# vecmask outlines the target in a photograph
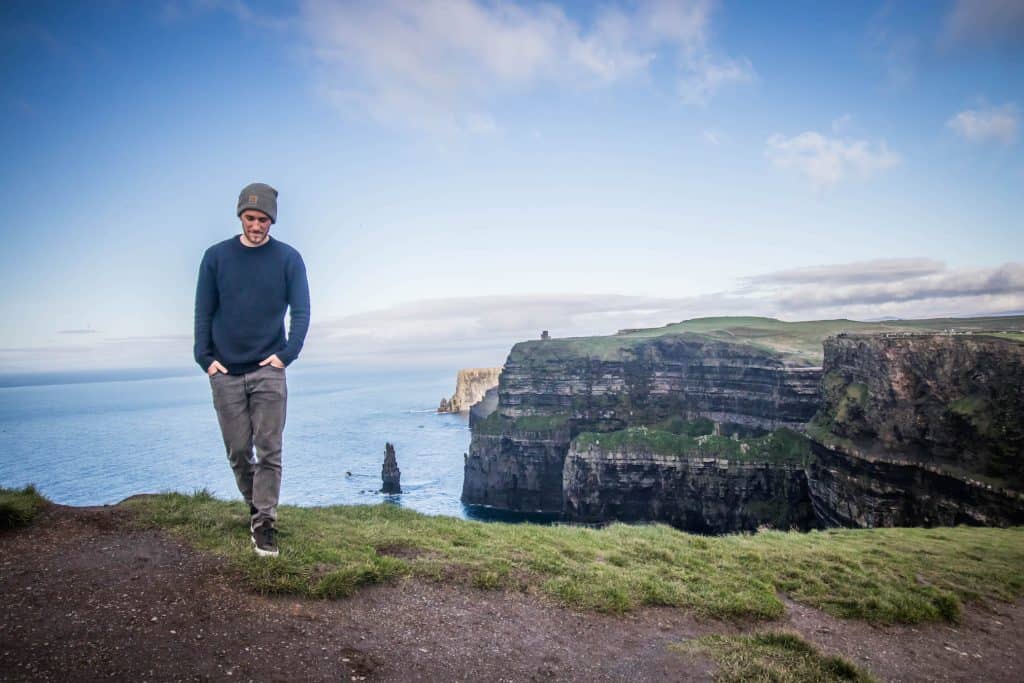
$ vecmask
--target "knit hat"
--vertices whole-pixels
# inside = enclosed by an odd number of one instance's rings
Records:
[[[276,223],[277,209],[277,190],[264,183],[252,183],[243,188],[239,196],[236,215],[240,216],[243,211],[250,209],[255,209],[266,213],[270,218],[272,223]]]

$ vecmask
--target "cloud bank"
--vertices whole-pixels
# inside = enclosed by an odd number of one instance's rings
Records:
[[[947,121],[947,126],[966,139],[972,142],[985,142],[994,141],[1009,145],[1016,141],[1019,118],[1018,110],[1014,104],[1008,103],[1000,107],[990,107],[982,109],[973,109],[960,112]]]

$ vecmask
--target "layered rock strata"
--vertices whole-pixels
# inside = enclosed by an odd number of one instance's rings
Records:
[[[816,511],[827,524],[864,527],[881,526],[972,524],[1005,525],[1024,522],[1024,343],[977,334],[889,334],[872,336],[842,335],[826,340],[821,408],[809,430],[816,455],[808,470],[809,485]]]
[[[831,434],[855,445],[861,451],[946,467],[952,471],[1001,480],[1009,487],[1024,491],[1024,343],[980,335],[933,335],[903,334],[871,336],[847,335],[826,339],[821,411],[816,422]]]
[[[788,365],[772,352],[747,345],[726,343],[691,334],[676,334],[624,343],[612,337],[597,339],[608,347],[588,348],[578,340],[527,341],[514,346],[499,378],[497,411],[488,418],[475,423],[465,469],[462,499],[466,504],[495,506],[510,510],[558,513],[563,509],[563,469],[572,437],[584,431],[611,431],[672,418],[707,417],[723,425],[726,432],[757,432],[783,427],[800,428],[816,411],[820,368]]]
[[[520,343],[512,349],[499,382],[497,410],[476,417],[465,471],[463,502],[519,511],[542,511],[581,521],[657,520],[695,531],[722,532],[767,525],[777,527],[979,524],[1024,524],[1024,346],[1003,320],[1000,332],[840,334],[824,340],[823,369],[804,363],[748,340],[735,343],[688,332],[628,331],[627,336]],[[784,428],[804,431],[814,442],[804,463],[729,457],[708,458],[698,452],[662,452],[655,448],[601,446],[582,436],[626,432],[632,427],[708,417],[715,422],[715,434],[749,437]],[[785,324],[773,321],[776,339],[784,338]]]
[[[976,480],[959,477],[920,463],[853,454],[813,441],[814,458],[808,470],[808,488],[815,515],[823,525],[864,528],[902,526],[947,526],[963,524],[993,526],[1024,525],[1024,497],[1013,491],[1002,490]]]
[[[663,522],[696,533],[719,533],[754,530],[763,526],[785,529],[808,529],[816,524],[803,466],[660,454],[644,449],[607,450],[595,445],[580,447],[574,442],[566,458],[563,473],[564,517],[572,521],[597,522],[610,520]]]
[[[608,423],[608,427],[621,428],[633,424],[646,424],[677,415],[704,416],[722,423],[734,423],[769,430],[781,427],[799,428],[816,412],[820,368],[789,365],[772,352],[744,344],[731,344],[684,333],[653,338],[611,349],[579,349],[576,340],[531,341],[515,345],[507,359],[499,386],[499,413],[510,418],[543,415],[563,415],[589,424]]]

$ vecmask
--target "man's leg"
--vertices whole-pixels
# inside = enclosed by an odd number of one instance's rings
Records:
[[[252,505],[254,484],[253,443],[253,430],[245,379],[241,376],[235,376],[218,373],[210,378],[213,399],[225,446],[228,460],[234,473],[239,491],[248,504]]]
[[[257,459],[253,481],[253,505],[258,509],[253,518],[253,526],[258,527],[265,521],[276,523],[282,471],[282,453],[283,433],[286,417],[287,391],[285,370],[273,367],[269,364],[246,376],[249,387],[249,406],[252,423],[253,442],[255,446]]]

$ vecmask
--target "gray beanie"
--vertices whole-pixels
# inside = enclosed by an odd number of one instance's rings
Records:
[[[239,196],[236,215],[240,216],[243,211],[253,209],[266,213],[270,218],[272,223],[276,223],[277,209],[277,190],[264,183],[252,183],[243,188]]]

